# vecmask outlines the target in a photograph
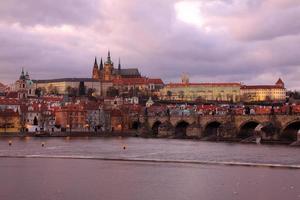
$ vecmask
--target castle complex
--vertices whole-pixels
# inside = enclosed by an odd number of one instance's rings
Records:
[[[273,85],[243,85],[237,82],[231,83],[190,83],[188,75],[184,74],[180,83],[174,83],[164,84],[160,78],[149,78],[141,75],[137,68],[122,68],[120,61],[115,69],[109,50],[105,63],[101,58],[99,65],[96,57],[92,69],[92,73],[90,78],[66,78],[42,80],[31,80],[28,73],[22,70],[20,77],[16,82],[13,90],[17,92],[19,99],[32,97],[41,92],[43,94],[78,95],[81,87],[81,93],[104,97],[109,96],[121,96],[125,97],[136,96],[156,96],[162,100],[175,101],[191,101],[208,102],[212,101],[223,102],[260,102],[264,101],[283,102],[286,100],[286,90],[284,82],[280,79]]]

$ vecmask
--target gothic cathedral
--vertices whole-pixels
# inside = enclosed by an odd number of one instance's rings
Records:
[[[95,58],[94,67],[93,66],[92,77],[94,79],[104,81],[113,81],[114,79],[125,78],[139,78],[142,76],[137,68],[133,68],[121,69],[121,65],[120,60],[119,58],[118,68],[114,68],[114,64],[111,59],[110,53],[108,50],[108,54],[107,59],[104,64],[103,66],[103,64],[102,57],[101,59],[99,67],[98,65],[97,58]]]

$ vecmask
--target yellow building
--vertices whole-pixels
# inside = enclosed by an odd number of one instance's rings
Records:
[[[242,85],[241,88],[241,100],[246,102],[261,101],[284,101],[286,98],[286,90],[284,86],[284,82],[279,78],[275,85]]]
[[[10,109],[6,109],[4,110],[0,110],[0,133],[18,132],[20,131],[20,120],[19,113],[14,111],[15,110]]]
[[[68,94],[70,89],[74,89],[78,91],[80,83],[83,83],[86,88],[86,90],[91,89],[95,90],[94,91],[95,95],[100,96],[106,96],[106,95],[108,88],[113,86],[113,83],[110,81],[103,81],[97,80],[90,78],[64,78],[60,79],[40,80],[35,80],[33,81],[35,85],[35,89],[40,88],[43,92],[48,93],[64,94]]]
[[[238,102],[240,99],[240,91],[241,83],[189,83],[188,77],[184,76],[182,79],[182,83],[173,83],[167,84],[164,88],[160,90],[160,99],[165,100],[188,101],[193,101],[197,100],[202,101],[217,101]]]

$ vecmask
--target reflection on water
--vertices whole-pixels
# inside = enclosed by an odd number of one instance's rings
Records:
[[[19,200],[19,199],[42,200],[78,200],[87,199],[91,200],[102,199],[125,200],[163,200],[167,199],[178,200],[197,200],[201,199],[222,200],[230,199],[257,200],[266,200],[270,199],[275,200],[287,199],[291,200],[300,198],[300,171],[298,170],[223,166],[182,164],[126,162],[93,160],[67,159],[15,158],[0,158],[0,174],[1,180],[0,195],[0,199]]]

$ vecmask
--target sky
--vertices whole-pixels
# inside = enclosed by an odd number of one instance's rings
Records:
[[[46,0],[0,0],[0,81],[7,84],[15,81],[19,76],[23,66],[29,73],[32,79],[46,79],[68,77],[91,77],[94,57],[106,59],[107,51],[111,51],[112,59],[116,66],[120,57],[123,68],[138,67],[143,75],[150,77],[161,77],[165,83],[174,82],[179,82],[182,74],[187,72],[191,82],[241,82],[245,84],[274,84],[280,76],[286,84],[287,89],[300,89],[300,0],[166,0],[66,0],[62,1]]]

